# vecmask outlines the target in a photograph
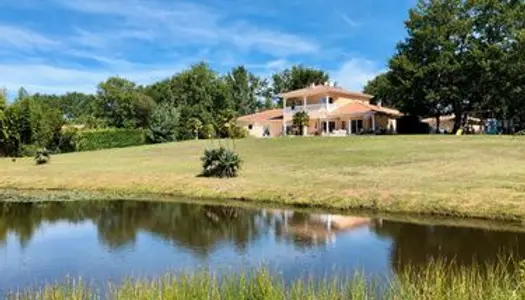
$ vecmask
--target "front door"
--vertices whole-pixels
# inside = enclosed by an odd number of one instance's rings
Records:
[[[361,132],[363,128],[363,120],[352,120],[351,123],[351,127],[352,131],[350,131],[354,134],[356,134],[361,133]]]
[[[334,131],[336,127],[336,125],[335,121],[328,121],[328,132],[330,133]],[[325,132],[326,132],[326,129],[327,121],[322,121],[322,131]]]

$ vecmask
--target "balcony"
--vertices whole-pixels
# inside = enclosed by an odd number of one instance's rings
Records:
[[[308,113],[317,113],[330,112],[336,109],[338,107],[334,104],[328,104],[322,103],[324,104],[310,104],[304,105],[288,106],[283,109],[283,113],[286,114],[292,114],[292,115],[298,112],[306,111]]]

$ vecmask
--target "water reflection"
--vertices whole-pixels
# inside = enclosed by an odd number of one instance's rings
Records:
[[[254,266],[263,263],[291,278],[314,272],[322,276],[329,274],[334,266],[349,274],[358,269],[385,276],[412,265],[423,266],[436,259],[453,259],[461,265],[469,266],[475,263],[494,262],[501,257],[525,258],[525,235],[521,233],[457,227],[421,225],[351,216],[321,214],[286,210],[260,210],[221,206],[127,201],[91,202],[33,203],[0,203],[0,288],[17,287],[36,278],[38,282],[61,279],[64,274],[94,277],[102,280],[119,278],[142,271],[152,275],[165,273],[167,267],[177,269],[206,267],[212,269],[224,265],[241,267],[245,262]],[[66,236],[59,240],[50,238],[50,234],[58,229]]]
[[[224,241],[232,242],[241,253],[255,239],[273,229],[278,240],[291,242],[299,248],[308,248],[335,242],[335,233],[369,224],[371,220],[367,218],[302,213],[285,210],[250,210],[234,207],[126,201],[115,201],[113,202],[71,202],[49,203],[3,203],[0,207],[0,242],[5,242],[7,236],[10,232],[16,235],[21,245],[25,247],[41,224],[47,222],[67,221],[71,223],[78,223],[88,220],[97,226],[100,242],[111,249],[117,249],[134,244],[138,231],[147,231],[203,255],[208,254],[218,244]]]

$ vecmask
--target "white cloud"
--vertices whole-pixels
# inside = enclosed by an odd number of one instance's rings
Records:
[[[175,65],[170,67],[140,66],[133,66],[123,70],[118,71],[114,71],[99,69],[70,68],[39,64],[0,64],[0,81],[11,93],[22,86],[32,93],[40,92],[43,93],[64,93],[70,91],[75,91],[89,93],[95,92],[97,84],[111,76],[119,76],[133,81],[139,84],[147,84],[170,76],[183,69],[183,65]]]
[[[0,25],[0,47],[4,48],[9,47],[15,48],[20,51],[47,50],[51,50],[55,49],[60,46],[60,43],[46,37],[40,34],[33,31],[15,26],[7,25]]]
[[[316,53],[320,47],[314,42],[300,36],[278,31],[261,28],[245,22],[227,20],[227,12],[222,13],[205,6],[177,1],[161,5],[157,1],[119,0],[92,0],[88,1],[70,0],[54,0],[59,4],[66,8],[79,12],[97,15],[110,18],[117,26],[107,31],[97,32],[80,31],[79,41],[87,45],[92,46],[103,45],[105,41],[112,41],[124,38],[131,38],[153,40],[175,46],[192,44],[196,45],[225,44],[234,46],[243,50],[258,51],[278,57],[285,55]]]
[[[352,58],[342,64],[340,68],[331,72],[331,76],[339,85],[344,87],[350,90],[359,91],[363,89],[367,82],[384,71],[384,69],[380,68],[377,64],[369,60],[357,58]]]
[[[351,18],[348,14],[340,12],[338,12],[339,15],[343,21],[345,23],[349,26],[353,28],[357,27],[360,25],[359,22],[358,22]]]

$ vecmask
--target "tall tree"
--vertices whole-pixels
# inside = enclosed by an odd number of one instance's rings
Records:
[[[290,69],[287,69],[279,73],[277,73],[272,76],[273,82],[273,92],[276,94],[293,90],[304,88],[312,84],[323,84],[329,80],[329,75],[324,71],[313,68],[306,67],[301,65],[294,66]]]
[[[364,93],[374,96],[374,101],[379,102],[387,106],[397,106],[397,101],[395,95],[395,88],[392,83],[389,77],[391,76],[390,72],[386,72],[379,75],[367,82],[363,90]]]
[[[405,23],[409,36],[397,46],[398,50],[390,62],[391,71],[389,77],[396,90],[393,95],[401,101],[398,106],[410,114],[435,116],[438,121],[440,116],[454,111],[459,119],[463,111],[462,105],[466,95],[462,92],[464,75],[462,66],[464,54],[466,50],[465,40],[470,34],[469,20],[466,16],[462,0],[419,0],[416,8],[409,10],[409,18]]]
[[[155,107],[155,102],[148,96],[137,90],[135,83],[125,79],[117,77],[113,77],[99,84],[97,92],[97,115],[106,120],[109,126],[120,128],[143,128],[147,127],[151,115]]]
[[[242,65],[231,70],[232,71],[225,76],[225,79],[230,97],[233,104],[233,109],[240,115],[244,115],[253,113],[261,107],[261,102],[258,100],[260,89],[263,84],[260,78],[251,73]]]
[[[6,94],[4,90],[0,90],[0,154],[2,154],[6,155],[7,153],[7,144],[9,137],[8,132],[6,111],[7,107],[7,99]]]
[[[228,95],[226,86],[223,80],[205,63],[199,63],[178,74],[171,79],[171,88],[173,95],[181,114],[181,127],[180,134],[182,139],[195,138],[195,127],[189,125],[197,122],[189,122],[190,118],[200,120],[200,124],[214,124],[217,128],[217,118],[218,112],[232,108],[232,104]]]

